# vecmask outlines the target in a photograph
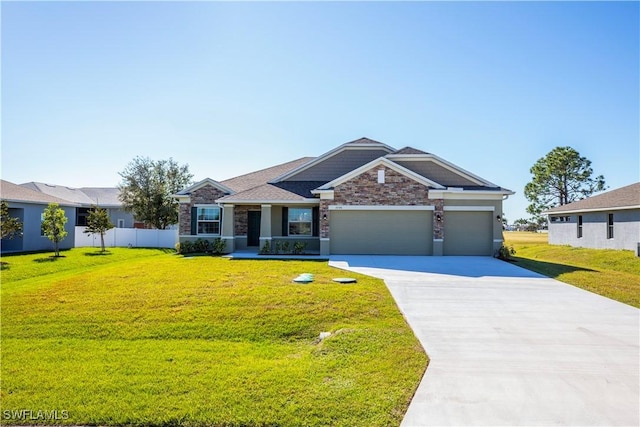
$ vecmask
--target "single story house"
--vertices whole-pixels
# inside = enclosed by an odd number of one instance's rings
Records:
[[[73,203],[78,206],[72,218],[76,226],[87,226],[87,217],[92,206],[98,206],[107,210],[111,221],[116,228],[131,228],[138,227],[142,228],[143,224],[135,221],[133,215],[123,209],[123,205],[119,198],[120,190],[115,187],[98,188],[92,187],[75,188],[38,182],[28,182],[20,185],[26,188],[65,200]]]
[[[640,182],[613,190],[578,201],[550,209],[543,213],[548,216],[549,230],[549,243],[556,245],[567,245],[600,249],[622,249],[640,251]]]
[[[65,227],[68,234],[59,244],[59,249],[68,249],[74,247],[75,231],[73,220],[77,207],[74,203],[3,180],[0,180],[0,199],[7,201],[9,209],[9,216],[20,219],[23,226],[23,236],[10,239],[2,239],[0,248],[2,253],[29,251],[52,250],[53,244],[42,232],[41,225],[43,212],[49,203],[58,203],[69,219]]]
[[[268,243],[271,248],[283,244],[304,244],[307,251],[323,254],[480,255],[492,255],[502,244],[502,203],[512,192],[455,165],[435,155],[410,147],[397,149],[366,137],[343,144],[316,158],[303,158],[220,182],[207,178],[175,194],[179,204],[179,241],[221,238],[227,243],[227,251],[253,250],[257,252]]]

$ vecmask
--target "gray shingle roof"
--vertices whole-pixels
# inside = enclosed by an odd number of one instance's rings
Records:
[[[122,203],[119,199],[120,190],[115,187],[104,187],[100,188],[92,187],[83,187],[79,189],[90,198],[93,202],[95,204],[102,207],[111,206],[122,206]]]
[[[410,147],[407,146],[393,153],[394,154],[412,154],[410,155],[417,154],[430,154],[421,150]]]
[[[265,184],[279,176],[284,174],[314,159],[313,157],[305,157],[299,159],[247,174],[229,179],[221,182],[224,185],[228,187],[237,193],[239,193],[256,187]]]
[[[15,184],[1,179],[0,194],[0,198],[7,201],[33,203],[43,204],[56,203],[67,206],[74,206],[75,204],[69,201],[25,187],[25,186]]]
[[[95,202],[79,189],[59,185],[55,185],[38,182],[31,182],[20,185],[26,188],[41,192],[48,195],[74,203],[88,205],[94,204]]]
[[[408,156],[414,155],[421,158],[429,153],[410,147],[406,147],[400,150],[396,150],[380,142],[367,138],[361,138],[344,144],[318,158],[306,157],[255,172],[219,182],[235,192],[217,200],[221,202],[234,203],[256,203],[274,201],[302,201],[306,199],[317,198],[310,192],[335,178],[356,169],[360,166],[378,158],[383,158],[390,153]],[[447,171],[449,175],[455,176],[458,180],[446,180],[448,186],[464,187],[465,190],[511,192],[479,178],[473,180],[463,179],[453,172]],[[433,179],[433,170],[415,170],[419,162],[414,162],[412,171],[428,179],[439,183],[438,179]],[[363,150],[348,148],[360,144],[369,146],[357,147]],[[360,159],[361,155],[374,153],[366,158]],[[348,161],[354,155],[358,161]],[[376,151],[376,145],[382,148]],[[406,167],[401,161],[396,162]]]
[[[585,199],[550,209],[543,213],[549,213],[547,214],[575,211],[604,210],[619,208],[627,208],[640,206],[640,182],[629,185],[597,195],[589,197]]]
[[[327,182],[311,181],[290,181],[271,184],[267,183],[244,191],[223,197],[218,201],[227,203],[238,202],[259,201],[266,200],[289,201],[301,201],[314,198],[314,196],[310,191],[322,185]]]
[[[350,141],[345,144],[384,144],[380,142],[366,137],[363,137],[352,141]]]
[[[119,199],[120,190],[115,187],[91,187],[75,188],[38,182],[30,182],[19,185],[22,187],[60,199],[66,202],[86,206],[96,205],[110,207],[121,207],[122,203]]]

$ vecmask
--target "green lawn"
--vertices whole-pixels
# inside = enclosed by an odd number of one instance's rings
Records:
[[[631,251],[590,249],[567,246],[551,245],[547,243],[547,234],[526,232],[504,232],[505,245],[512,245],[517,252],[513,259],[517,265],[615,300],[640,308],[640,259]]]
[[[383,426],[398,425],[427,365],[427,357],[399,312],[383,281],[350,273],[359,280],[356,285],[339,285],[330,280],[347,274],[320,261],[237,261],[208,257],[185,258],[159,250],[113,249],[106,255],[96,255],[95,249],[76,249],[64,252],[65,257],[50,261],[47,254],[2,257],[2,353],[1,378],[2,424],[147,425],[277,426]],[[58,411],[58,420],[6,418],[6,411],[31,410],[30,418],[38,418],[38,411]],[[294,284],[291,279],[304,272],[316,274],[316,281],[307,285]],[[317,337],[322,330],[333,334],[320,343]]]

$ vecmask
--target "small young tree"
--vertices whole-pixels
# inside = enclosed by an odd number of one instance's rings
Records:
[[[55,251],[55,256],[59,258],[59,244],[68,234],[65,229],[65,225],[68,220],[63,209],[61,209],[57,203],[50,203],[43,213],[42,230],[46,237],[53,242]]]
[[[90,211],[87,218],[87,225],[84,233],[91,234],[100,234],[101,242],[101,252],[105,252],[104,236],[106,232],[114,227],[110,220],[107,210],[96,206],[94,206]]]
[[[17,236],[21,236],[23,228],[22,224],[18,218],[10,217],[8,203],[4,200],[0,200],[0,231],[2,239],[11,239]]]

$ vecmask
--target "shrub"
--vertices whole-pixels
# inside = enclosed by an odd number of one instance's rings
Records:
[[[210,253],[216,255],[224,254],[226,249],[226,241],[216,237],[212,242],[204,239],[198,239],[194,242],[190,241],[186,241],[176,244],[176,251],[181,254],[202,253]]]
[[[225,253],[226,249],[226,241],[221,239],[222,238],[216,238],[213,242],[210,247],[211,248],[211,252],[215,255],[220,255]]]
[[[187,254],[192,252],[193,250],[193,243],[189,241],[183,241],[185,242],[178,243],[176,246],[176,251],[181,254]]]
[[[210,244],[208,240],[200,239],[200,238],[195,241],[194,245],[193,252],[205,253],[209,252],[210,246]]]
[[[495,256],[496,258],[508,261],[509,260],[511,259],[512,255],[516,255],[516,252],[513,246],[507,246],[503,245],[496,251]]]
[[[293,247],[292,253],[295,254],[302,254],[306,250],[307,244],[306,242],[294,242]]]
[[[260,250],[260,254],[263,255],[270,254],[271,252],[271,246],[270,241],[267,240],[264,244]]]

